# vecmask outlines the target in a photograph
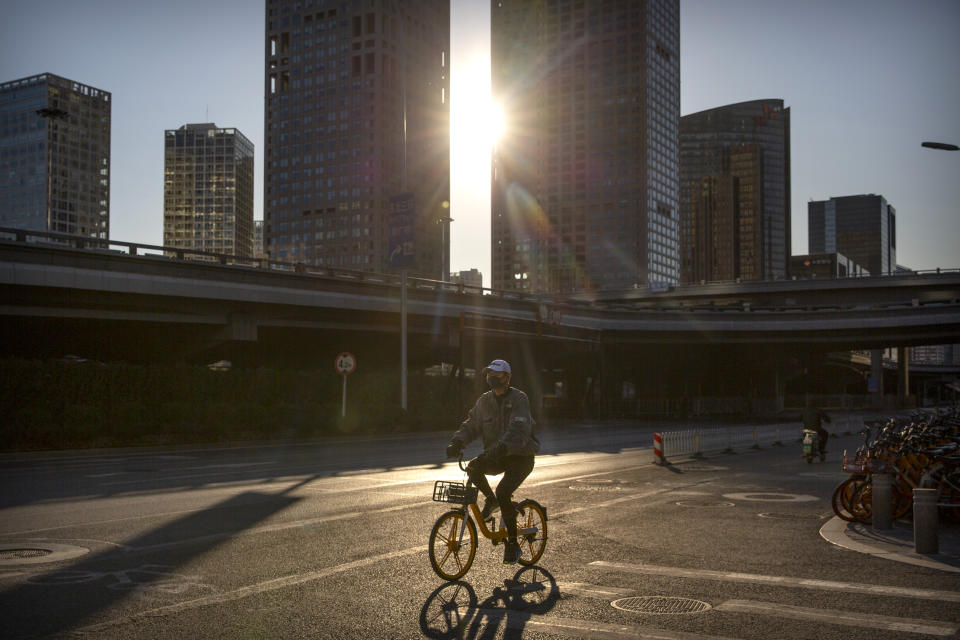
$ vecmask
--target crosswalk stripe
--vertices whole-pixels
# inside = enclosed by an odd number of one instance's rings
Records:
[[[952,636],[960,627],[957,623],[885,616],[872,613],[867,614],[858,612],[814,609],[783,604],[740,600],[729,600],[713,608],[720,611],[751,614],[770,615],[784,618],[866,628],[941,636]]]
[[[505,621],[505,627],[510,630],[561,635],[591,640],[733,640],[727,637],[711,636],[679,631],[653,629],[568,618],[556,617],[552,615],[538,616],[526,612],[503,609],[482,608],[475,611],[475,623],[482,620],[498,626]],[[461,609],[465,613],[469,609]]]
[[[843,582],[723,571],[690,569],[642,564],[632,564],[602,561],[595,561],[588,566],[641,574],[732,582],[756,583],[789,588],[799,588],[860,593],[882,596],[902,597],[960,603],[960,592]]]

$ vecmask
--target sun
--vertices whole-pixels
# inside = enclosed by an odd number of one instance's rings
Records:
[[[455,159],[470,164],[483,156],[485,165],[489,160],[489,154],[504,130],[504,120],[501,110],[490,97],[488,76],[486,82],[473,82],[467,81],[458,83],[459,92],[451,95],[452,154]]]

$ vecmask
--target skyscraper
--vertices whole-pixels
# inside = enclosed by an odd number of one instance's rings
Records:
[[[677,0],[647,0],[636,2],[491,1],[491,38],[492,92],[504,115],[505,130],[492,157],[492,260],[493,288],[561,293],[676,283],[679,277],[678,129],[679,107],[679,5]]]
[[[696,282],[702,280],[740,278],[744,280],[781,279],[787,277],[790,257],[790,109],[783,106],[783,101],[768,99],[728,105],[684,116],[680,120],[680,175],[683,282]],[[724,254],[728,264],[714,265],[712,272],[697,262],[705,250],[699,243],[720,241],[697,233],[698,219],[701,215],[703,180],[717,177],[734,178],[737,195],[736,199],[727,199],[726,206],[737,207],[723,213],[723,236],[736,246]],[[712,219],[719,221],[720,211],[715,211]]]
[[[274,259],[383,272],[389,267],[392,249],[412,261],[411,273],[440,279],[449,254],[444,225],[436,221],[449,217],[449,57],[450,19],[449,0],[325,2],[321,0],[266,0],[265,131],[266,142],[264,211],[266,252]],[[403,215],[391,215],[391,203],[402,210]]]
[[[109,232],[111,93],[48,73],[0,84],[0,146],[4,150],[0,160],[0,226],[59,232],[107,239]]]
[[[834,197],[824,201],[815,201],[808,203],[808,252],[812,254],[839,252],[866,268],[871,275],[886,275],[896,271],[896,211],[882,196],[871,194],[839,197]]]
[[[232,128],[218,128],[214,123],[184,125],[178,129],[165,131],[164,173],[164,245],[253,258],[253,212],[254,146],[242,133]]]

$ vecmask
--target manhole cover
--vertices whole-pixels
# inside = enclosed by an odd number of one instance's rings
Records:
[[[679,597],[653,596],[639,596],[619,599],[611,603],[615,608],[626,611],[648,614],[665,615],[693,614],[703,612],[712,608],[710,604],[697,600]]]
[[[823,516],[816,514],[804,514],[784,513],[766,512],[764,513],[759,513],[758,516],[764,518],[780,519],[813,520],[822,520]]]
[[[72,559],[90,553],[88,548],[72,545],[42,541],[34,541],[26,540],[12,543],[0,543],[0,567],[16,565],[50,563]]]
[[[732,507],[736,505],[732,502],[709,500],[682,500],[675,503],[677,506],[690,507]]]
[[[747,493],[739,493],[723,494],[723,497],[733,500],[756,501],[789,502],[806,502],[819,500],[816,496],[801,494],[778,493],[768,492],[749,492]]]
[[[4,549],[0,550],[0,560],[4,560],[28,558],[36,558],[49,555],[53,552],[47,549],[33,548],[19,548],[17,549]]]

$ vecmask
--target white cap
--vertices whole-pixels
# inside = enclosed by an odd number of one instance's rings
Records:
[[[497,372],[503,372],[511,374],[511,368],[508,362],[504,360],[500,359],[494,359],[486,368],[485,366],[484,372],[490,371]]]

